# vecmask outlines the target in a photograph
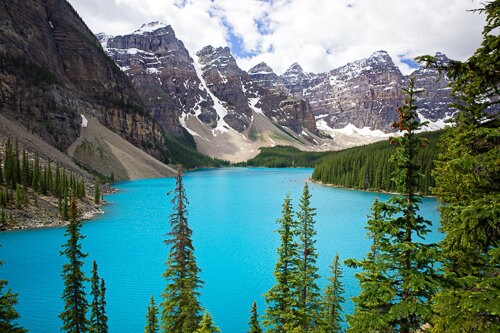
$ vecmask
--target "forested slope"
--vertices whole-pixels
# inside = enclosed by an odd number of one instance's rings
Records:
[[[312,178],[314,180],[323,183],[343,187],[367,190],[381,190],[391,192],[396,191],[396,187],[391,177],[395,167],[390,158],[393,152],[394,147],[391,146],[388,141],[384,141],[368,145],[330,153],[316,163]],[[430,194],[430,187],[434,186],[434,181],[431,174],[437,154],[437,143],[443,131],[431,132],[419,134],[428,139],[428,143],[424,149],[419,150],[416,158],[419,165],[423,165],[420,171],[422,175],[417,182],[418,190],[425,194]]]

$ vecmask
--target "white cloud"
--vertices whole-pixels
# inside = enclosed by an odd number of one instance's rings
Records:
[[[266,61],[279,75],[294,62],[298,62],[308,72],[322,72],[368,56],[378,50],[386,50],[403,72],[408,73],[411,69],[397,57],[403,54],[410,58],[423,54],[433,54],[439,50],[456,60],[465,60],[480,44],[484,16],[466,11],[481,6],[480,1],[448,0],[300,0],[161,0],[69,0],[94,32],[102,31],[116,35],[132,32],[143,23],[156,20],[171,24],[177,35],[184,43],[192,55],[204,46],[210,44],[214,46],[233,46],[233,50],[243,52],[235,55],[240,66],[246,70],[261,61]],[[232,45],[237,37],[239,45]]]

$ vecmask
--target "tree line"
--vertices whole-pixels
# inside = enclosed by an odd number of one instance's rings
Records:
[[[38,151],[30,155],[24,148],[20,151],[17,139],[13,145],[11,138],[7,138],[0,151],[0,226],[12,221],[11,210],[26,208],[31,204],[36,206],[40,195],[57,198],[60,218],[65,221],[69,221],[69,203],[71,195],[80,200],[85,199],[87,195],[84,179],[77,176],[69,172],[58,164],[53,165],[51,161],[43,162],[40,157]],[[101,193],[98,182],[96,179],[94,198],[95,203],[99,205]],[[9,216],[5,213],[9,210]]]
[[[312,177],[313,180],[326,184],[330,184],[342,187],[364,190],[379,191],[396,192],[397,188],[395,181],[391,178],[397,166],[389,161],[393,153],[394,147],[387,141],[383,141],[364,146],[352,148],[328,154],[315,165]],[[416,185],[416,189],[425,195],[431,194],[431,189],[435,184],[432,172],[434,165],[434,161],[437,157],[438,151],[437,145],[442,131],[432,132],[422,133],[418,135],[426,141],[426,149],[419,150],[413,158],[415,159],[414,163],[420,164],[420,171],[423,176],[418,179]]]

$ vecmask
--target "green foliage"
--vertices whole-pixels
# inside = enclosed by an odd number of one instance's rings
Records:
[[[221,331],[220,330],[215,324],[212,317],[208,311],[206,311],[200,323],[198,329],[193,333],[218,333]]]
[[[257,156],[244,163],[238,164],[240,165],[255,166],[277,168],[290,167],[314,167],[318,160],[328,154],[324,152],[305,152],[291,146],[277,146],[273,147],[261,147]]]
[[[408,97],[402,107],[398,108],[399,120],[392,125],[404,134],[391,140],[397,147],[392,158],[396,167],[392,177],[401,195],[392,197],[385,203],[375,202],[372,208],[372,215],[367,224],[368,235],[373,239],[373,245],[370,253],[363,260],[347,260],[348,265],[362,269],[356,276],[360,282],[361,294],[353,299],[355,306],[354,314],[346,317],[350,326],[347,332],[398,332],[405,333],[414,332],[430,321],[432,312],[430,302],[439,287],[436,266],[438,256],[436,244],[425,244],[420,242],[429,231],[430,222],[417,214],[421,197],[415,193],[418,168],[414,156],[423,143],[414,133],[423,125],[418,120],[414,97],[416,91],[412,77],[409,89],[404,90]]]
[[[331,271],[331,277],[328,279],[329,283],[324,293],[322,304],[321,317],[323,321],[321,327],[325,333],[337,333],[342,332],[342,314],[344,310],[341,304],[345,302],[344,293],[344,285],[342,281],[343,275],[338,253],[337,253],[330,267]]]
[[[0,280],[0,332],[17,333],[24,333],[28,331],[19,326],[15,321],[20,317],[18,312],[15,310],[15,306],[18,302],[17,298],[17,294],[12,292],[11,289],[4,290],[7,285],[7,280]],[[0,260],[0,266],[3,264]],[[3,209],[2,212],[3,215]]]
[[[249,327],[247,333],[262,333],[262,331],[258,318],[257,305],[255,301],[254,301],[250,312],[251,316],[248,323]]]
[[[99,181],[96,178],[95,182],[94,191],[94,203],[96,204],[100,204],[101,197],[101,193]]]
[[[267,306],[263,322],[264,326],[268,327],[268,332],[281,332],[293,329],[300,326],[297,308],[299,299],[297,282],[298,268],[298,245],[296,240],[297,236],[297,223],[294,219],[293,209],[289,195],[287,195],[282,206],[282,216],[276,221],[279,225],[278,233],[280,234],[280,246],[277,250],[278,257],[274,272],[276,283],[264,296],[266,301]]]
[[[336,186],[366,190],[382,191],[393,192],[397,191],[397,187],[392,179],[392,175],[395,170],[395,164],[389,162],[389,160],[393,153],[394,149],[387,140],[360,147],[357,147],[330,153],[317,162],[311,178],[325,184],[331,184]],[[418,150],[415,155],[413,163],[420,166],[420,171],[423,176],[418,179],[416,183],[416,190],[425,195],[430,194],[431,187],[434,186],[434,180],[432,176],[432,171],[434,167],[434,161],[438,153],[437,144],[442,131],[417,134],[416,137],[428,142],[425,150]]]
[[[59,316],[63,322],[62,331],[70,333],[83,333],[88,331],[88,322],[86,315],[88,307],[88,303],[86,299],[85,286],[86,278],[82,270],[83,259],[88,255],[82,252],[80,241],[85,237],[80,234],[81,223],[77,219],[77,208],[75,198],[72,198],[70,206],[70,222],[67,227],[65,235],[67,238],[67,243],[63,245],[63,250],[59,253],[68,259],[68,262],[63,265],[62,273],[62,277],[64,281],[64,290],[62,296],[64,303],[64,309]]]
[[[309,187],[306,182],[304,186],[303,193],[300,199],[299,208],[297,215],[298,251],[298,285],[299,297],[298,310],[300,318],[300,327],[306,332],[317,326],[320,319],[320,290],[317,281],[319,278],[317,263],[318,254],[315,246],[316,240],[315,219],[315,208],[311,207]]]
[[[95,259],[93,265],[91,281],[91,291],[92,301],[90,306],[91,312],[89,323],[89,333],[108,333],[107,318],[105,310],[106,303],[105,298],[105,283],[103,278],[99,278],[98,272],[98,268]]]
[[[198,328],[198,324],[201,318],[200,314],[201,308],[198,298],[200,293],[197,290],[201,287],[203,283],[199,277],[200,270],[197,265],[194,253],[194,248],[191,238],[192,232],[188,225],[187,212],[187,206],[188,202],[185,191],[181,171],[179,170],[176,176],[176,184],[171,202],[173,206],[173,211],[170,217],[170,224],[171,228],[168,234],[168,238],[165,242],[170,248],[166,263],[167,269],[163,275],[167,280],[167,285],[162,295],[164,299],[161,310],[161,327],[164,332],[181,333],[192,333]]]
[[[159,314],[158,309],[155,303],[154,296],[151,296],[150,303],[147,310],[146,321],[146,325],[144,328],[144,333],[156,333],[159,331],[158,312]]]
[[[437,63],[433,57],[423,56],[419,60],[427,61],[429,65],[444,71],[451,80],[452,93],[456,99],[455,105],[459,110],[454,127],[450,128],[443,137],[440,153],[434,174],[436,181],[434,192],[439,197],[442,229],[445,233],[445,237],[441,243],[444,255],[443,265],[444,273],[443,287],[434,300],[433,332],[500,332],[500,253],[499,249],[500,239],[500,123],[498,110],[500,79],[500,36],[498,32],[500,25],[500,0],[486,2],[480,12],[486,13],[486,23],[483,30],[483,43],[466,62],[455,61],[446,66]]]

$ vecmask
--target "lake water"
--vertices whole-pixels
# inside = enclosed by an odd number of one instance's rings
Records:
[[[286,194],[290,193],[296,208],[304,185],[312,173],[312,169],[226,168],[185,173],[185,187],[189,201],[188,211],[198,265],[202,269],[201,277],[205,284],[201,291],[201,302],[212,314],[217,325],[226,333],[246,332],[252,301],[257,300],[259,316],[264,313],[265,304],[262,295],[274,285],[273,272],[279,240],[276,221],[281,212],[281,205]],[[120,192],[106,197],[105,215],[83,225],[82,232],[86,237],[82,243],[84,252],[88,253],[85,269],[89,277],[93,259],[98,262],[100,276],[105,279],[107,288],[107,311],[111,333],[143,333],[146,311],[151,295],[159,302],[165,283],[163,276],[168,250],[163,242],[169,228],[170,200],[165,194],[175,186],[172,178],[138,180],[115,184]],[[21,315],[20,323],[32,333],[44,333],[59,332],[61,324],[58,315],[64,309],[60,297],[64,288],[60,273],[65,259],[58,254],[65,241],[64,228],[40,230],[5,232],[0,234],[0,259],[6,262],[0,269],[0,278],[8,279],[10,288],[19,293],[19,302],[17,309]],[[370,241],[365,238],[366,217],[375,198],[386,200],[389,195],[339,189],[311,184],[312,204],[317,210],[316,223],[320,273],[324,277],[319,284],[324,287],[330,264],[337,251],[342,260],[350,257],[361,258],[368,252]],[[421,214],[435,223],[439,220],[435,199],[425,199],[421,207]],[[344,268],[346,299],[354,295],[359,291],[353,270]],[[438,240],[440,236],[435,225],[432,240]],[[350,301],[345,304],[346,313],[353,311]]]

